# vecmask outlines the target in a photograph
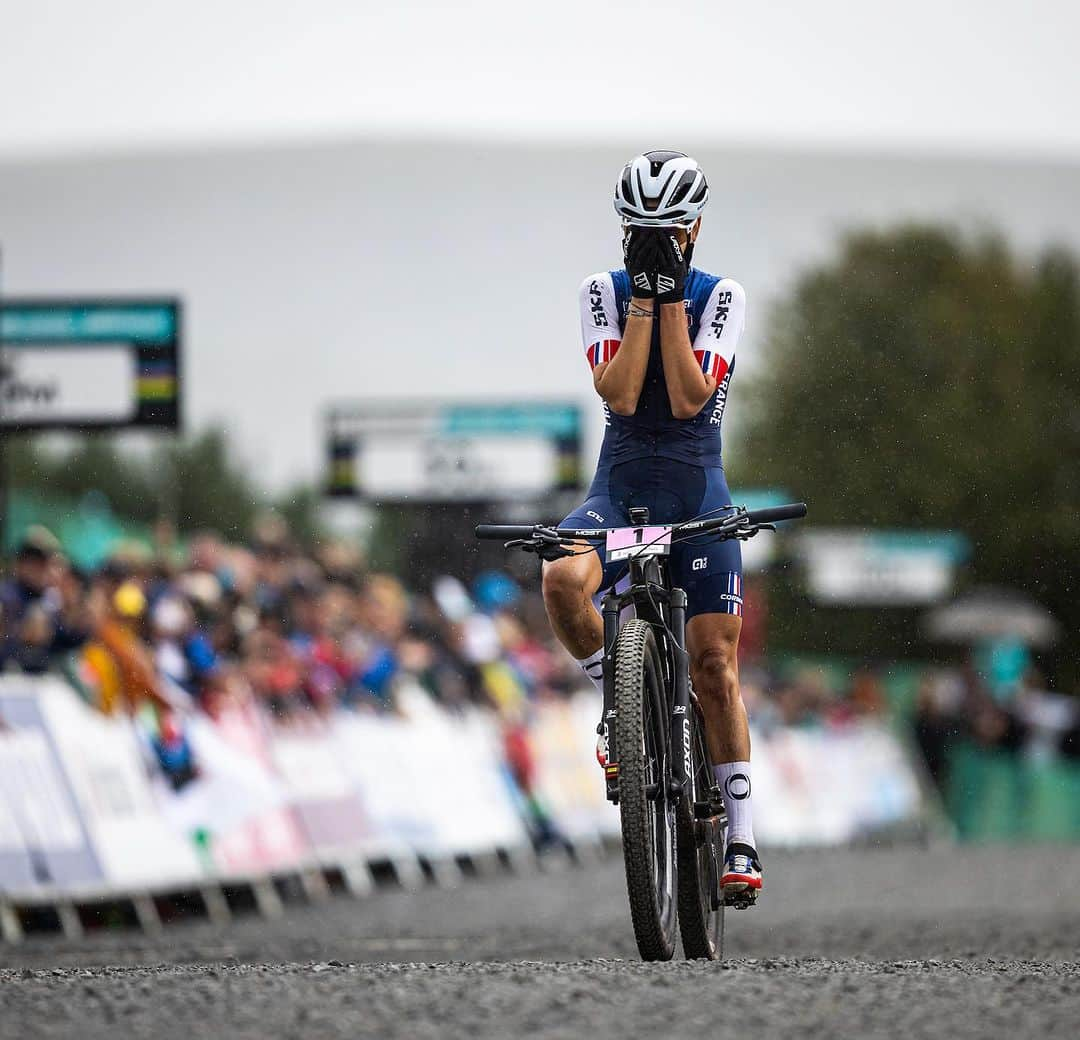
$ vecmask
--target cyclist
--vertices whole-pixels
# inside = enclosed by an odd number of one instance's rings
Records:
[[[679,151],[650,151],[626,164],[616,184],[614,206],[622,221],[624,267],[587,276],[580,289],[583,341],[595,388],[604,403],[606,429],[595,476],[584,503],[559,525],[580,528],[628,525],[631,507],[647,506],[652,523],[675,523],[732,504],[721,460],[721,424],[734,365],[736,345],[744,326],[745,295],[737,281],[709,274],[690,265],[709,193],[705,176],[696,161]],[[670,560],[673,582],[688,592],[687,635],[693,685],[704,711],[708,741],[730,824],[722,884],[728,894],[762,889],[762,871],[752,831],[749,731],[739,688],[737,653],[743,611],[740,543],[731,540],[709,544],[682,543],[674,546]],[[621,565],[605,567],[596,553],[585,551],[544,565],[543,596],[553,631],[598,687],[602,684],[603,627],[592,597],[616,579]]]

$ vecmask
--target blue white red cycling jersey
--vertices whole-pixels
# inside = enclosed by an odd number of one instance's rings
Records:
[[[561,522],[564,527],[622,526],[629,523],[629,509],[640,505],[649,509],[652,523],[671,524],[703,514],[715,514],[732,503],[721,461],[721,424],[734,365],[736,345],[744,326],[745,294],[739,283],[692,268],[688,273],[684,300],[692,349],[703,370],[717,380],[717,389],[695,417],[681,420],[672,416],[660,350],[659,322],[654,322],[652,343],[643,387],[633,416],[619,416],[605,406],[606,431],[594,479],[584,502]],[[744,606],[739,542],[702,540],[678,542],[669,558],[672,580],[688,594],[688,616],[713,612],[741,615]],[[581,315],[584,349],[591,368],[612,360],[619,350],[631,296],[629,279],[624,269],[593,274],[581,286]],[[601,589],[616,581],[625,568],[619,563],[605,565]]]
[[[644,384],[634,415],[618,416],[605,407],[606,430],[597,470],[644,457],[662,457],[706,467],[721,466],[721,425],[735,360],[735,350],[745,322],[745,294],[739,282],[691,268],[687,277],[684,301],[693,351],[703,370],[717,381],[717,390],[694,419],[679,419],[672,416],[660,352],[659,322],[654,323],[653,340]],[[632,291],[625,269],[594,274],[584,280],[580,292],[582,333],[586,357],[591,368],[613,359],[620,346]]]

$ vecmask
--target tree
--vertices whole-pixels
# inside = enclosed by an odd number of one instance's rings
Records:
[[[39,492],[53,498],[80,500],[91,491],[104,496],[115,516],[149,526],[161,517],[173,522],[182,534],[205,528],[219,531],[228,538],[242,538],[250,533],[253,520],[261,510],[283,511],[295,535],[306,543],[318,538],[318,496],[308,488],[298,487],[280,497],[268,494],[232,454],[224,432],[212,428],[184,440],[171,440],[147,454],[122,450],[108,433],[82,437],[70,451],[48,451],[33,438],[19,439],[11,448],[7,462],[9,483],[16,489]]]
[[[1080,649],[1080,269],[1076,258],[1060,248],[1047,250],[1033,263],[1017,260],[998,237],[967,238],[949,229],[908,225],[888,232],[855,232],[844,238],[838,259],[805,274],[775,316],[760,373],[751,390],[754,402],[740,479],[781,485],[808,497],[815,522],[964,530],[973,541],[973,578],[1022,588],[1050,608],[1065,625],[1067,645],[1059,656],[1063,679],[1077,680]]]

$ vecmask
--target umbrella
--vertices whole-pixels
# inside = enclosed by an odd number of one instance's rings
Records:
[[[1015,640],[1031,647],[1044,648],[1051,646],[1059,639],[1062,627],[1049,611],[1036,602],[1016,591],[991,587],[982,587],[924,615],[923,628],[929,637],[938,641],[971,644],[1000,639]]]

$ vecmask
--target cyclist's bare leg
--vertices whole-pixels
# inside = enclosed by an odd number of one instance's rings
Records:
[[[750,740],[746,712],[740,694],[737,650],[742,623],[742,617],[722,612],[695,615],[687,624],[687,639],[693,685],[703,709],[710,752],[715,763],[748,761],[750,756]]]
[[[750,742],[746,711],[740,694],[737,653],[742,617],[728,614],[713,613],[695,616],[687,624],[687,638],[693,683],[705,716],[708,743],[728,817],[728,842],[721,882],[728,904],[744,908],[752,905],[762,887],[762,867],[755,848],[751,792]]]
[[[603,646],[603,620],[591,600],[602,582],[603,570],[597,552],[585,550],[577,555],[545,563],[543,567],[543,597],[551,626],[557,638],[573,657],[579,661],[588,658]]]
[[[729,906],[752,906],[761,888],[761,866],[754,840],[754,814],[751,797],[750,730],[746,724],[746,712],[739,689],[739,634],[742,630],[742,618],[729,613],[703,613],[686,623],[687,648],[690,653],[690,673],[704,713],[706,735],[728,819],[728,847],[720,880]]]

